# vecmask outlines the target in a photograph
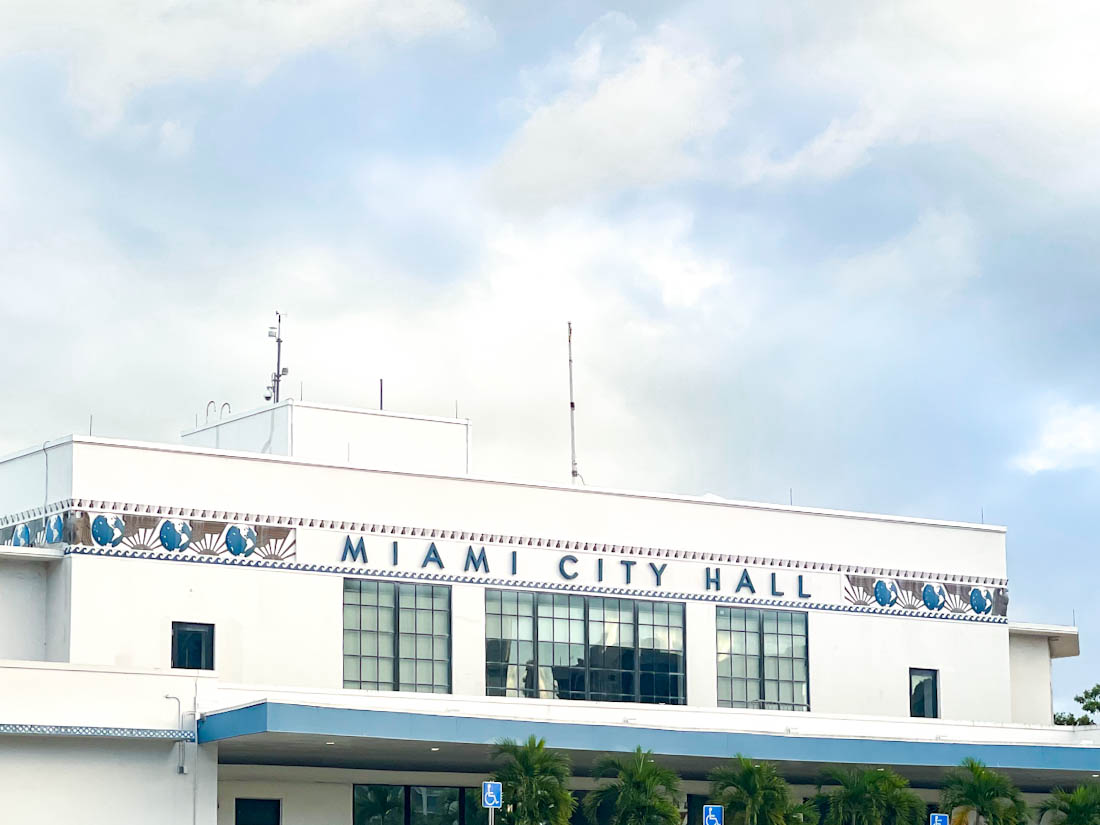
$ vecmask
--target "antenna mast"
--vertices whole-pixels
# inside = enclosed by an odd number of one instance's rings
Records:
[[[276,339],[277,350],[276,355],[276,368],[272,376],[272,382],[267,388],[265,399],[278,403],[280,399],[280,380],[287,375],[289,371],[281,366],[281,346],[283,342],[281,335],[282,312],[276,311],[277,325],[268,328],[268,336]]]
[[[578,482],[584,483],[583,477],[579,473],[576,455],[575,434],[575,409],[573,385],[572,329],[571,322],[567,322],[568,334],[568,360],[569,382],[570,420],[571,466],[571,477],[574,484]]]

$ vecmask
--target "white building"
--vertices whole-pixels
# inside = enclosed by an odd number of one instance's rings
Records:
[[[492,768],[491,743],[535,734],[571,754],[580,791],[592,785],[583,772],[599,754],[645,746],[682,774],[694,811],[710,768],[737,752],[775,761],[795,786],[810,786],[828,763],[886,765],[904,774],[931,802],[942,770],[971,755],[1003,770],[1030,794],[1075,784],[1100,772],[1100,731],[1052,726],[1051,660],[1078,654],[1077,629],[1011,622],[1003,527],[607,490],[536,485],[470,477],[468,422],[286,402],[185,433],[182,446],[78,436],[50,441],[0,461],[0,822],[353,824],[354,800],[386,799],[393,809],[371,825],[475,825],[483,815],[472,792]]]

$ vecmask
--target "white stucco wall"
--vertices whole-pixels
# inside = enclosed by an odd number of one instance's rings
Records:
[[[243,798],[279,799],[281,803],[281,825],[349,825],[352,821],[352,785],[337,777],[341,772],[320,772],[334,774],[331,778],[312,781],[296,781],[284,778],[272,780],[219,781],[218,787],[217,825],[235,825],[235,799]]]
[[[0,511],[4,515],[40,508],[45,504],[67,499],[71,494],[73,445],[70,439],[61,439],[57,443],[51,442],[38,445],[0,459]]]
[[[85,825],[119,825],[124,822],[145,825],[214,825],[216,818],[216,746],[197,747],[187,774],[177,774],[177,746],[172,742],[71,738],[0,736],[0,816],[4,822],[17,823],[81,822]]]
[[[71,559],[65,558],[48,564],[47,569],[45,619],[45,660],[53,662],[69,662],[71,619]]]
[[[239,415],[227,416],[225,420],[214,420],[210,422],[200,422],[200,429],[185,432],[181,437],[182,442],[190,446],[218,449],[235,449],[275,455],[290,455],[290,409],[288,404],[264,408]]]
[[[1050,725],[1053,719],[1051,674],[1051,659],[1048,639],[1040,636],[1010,634],[1009,647],[1011,682],[1011,718],[1014,723]]]
[[[486,683],[485,664],[485,601],[484,588],[474,585],[454,585],[452,589],[452,692],[459,695],[484,696]]]
[[[409,416],[377,411],[356,411],[318,406],[295,404],[293,408],[293,456],[305,459],[374,468],[463,475],[468,471],[468,437],[469,421]]]
[[[215,624],[215,666],[220,679],[233,683],[338,690],[342,685],[342,575],[89,556],[73,556],[72,662],[138,668],[169,668],[172,621],[209,622]],[[938,669],[941,713],[943,719],[1009,722],[1013,716],[1006,626],[952,621],[813,611],[809,613],[810,697],[814,713],[908,717],[908,668],[914,667]],[[473,583],[452,586],[452,682],[455,695],[485,696],[485,647],[484,588]],[[699,708],[716,705],[715,604],[688,601],[686,647],[688,703]]]
[[[45,562],[32,561],[0,557],[0,659],[42,660],[46,657],[46,627],[47,567]]]
[[[903,519],[807,511],[779,506],[717,503],[651,495],[408,474],[312,464],[260,456],[215,455],[158,445],[133,446],[81,438],[74,461],[73,497],[170,505],[248,513],[295,514],[312,518],[371,522],[675,549],[698,552],[731,553],[1001,578],[1006,574],[1004,530],[982,525],[946,526]]]
[[[338,576],[96,557],[73,557],[72,637],[70,657],[73,662],[140,668],[169,668],[171,664],[171,625],[173,621],[202,622],[215,624],[215,669],[226,681],[333,688],[342,686],[342,579]]]
[[[1011,720],[1011,697],[1009,680],[1008,631],[1004,625],[987,625],[963,622],[815,612],[809,616],[809,683],[812,711],[825,713],[909,717],[909,667],[939,670],[939,698],[941,719],[1004,722]]]

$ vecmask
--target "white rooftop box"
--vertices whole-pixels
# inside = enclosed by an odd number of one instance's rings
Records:
[[[181,433],[182,442],[189,446],[290,456],[320,462],[453,476],[467,475],[469,471],[469,421],[465,419],[442,418],[310,403],[288,400],[211,422]]]

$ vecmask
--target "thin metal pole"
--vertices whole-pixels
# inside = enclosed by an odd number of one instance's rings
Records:
[[[383,408],[383,379],[379,378],[379,409],[382,410]]]
[[[573,384],[572,332],[571,322],[567,322],[568,336],[568,362],[569,384],[570,419],[571,470],[571,479],[575,485],[580,478],[576,456],[575,433],[575,408]]]
[[[282,343],[281,332],[281,313],[277,312],[277,334],[276,338],[277,348],[277,360],[275,373],[273,381],[273,399],[274,403],[278,403],[280,399],[281,361],[281,347]]]

